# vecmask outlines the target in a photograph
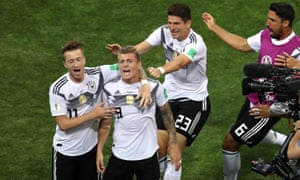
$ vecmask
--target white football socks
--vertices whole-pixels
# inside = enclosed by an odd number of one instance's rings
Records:
[[[159,161],[160,173],[162,173],[162,175],[165,171],[167,166],[167,156],[165,156],[159,159]]]
[[[223,149],[222,151],[223,157],[223,168],[224,180],[237,180],[239,170],[240,170],[241,165],[240,152],[238,151],[234,152],[228,151]]]

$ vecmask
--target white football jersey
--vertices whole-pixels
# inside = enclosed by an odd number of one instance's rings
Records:
[[[51,113],[53,117],[58,116],[65,115],[70,118],[80,116],[92,110],[96,105],[102,101],[103,91],[104,84],[112,80],[120,78],[120,73],[117,65],[105,65],[92,68],[86,67],[85,70],[84,80],[80,83],[76,83],[71,80],[68,73],[64,74],[51,85],[49,91],[49,100]],[[65,155],[72,156],[77,156],[86,153],[92,149],[97,144],[98,122],[96,118],[95,120],[91,120],[77,127],[63,131],[56,124],[56,131],[53,140],[53,146],[55,150]]]
[[[163,25],[155,30],[146,40],[151,46],[157,46],[162,45],[164,49],[165,53],[166,62],[171,62],[177,55],[184,54],[193,62],[178,70],[168,74],[166,74],[164,84],[167,90],[170,99],[187,98],[197,101],[203,100],[208,96],[208,92],[207,87],[208,81],[206,73],[207,55],[207,49],[202,37],[191,29],[190,33],[186,39],[182,41],[178,41],[177,39],[173,39],[170,31],[167,25]]]
[[[141,87],[141,83],[129,84],[125,83],[121,80],[114,82],[110,82],[105,85],[105,95],[107,95],[108,102],[116,107],[116,112],[114,116],[114,129],[113,138],[112,153],[117,157],[124,160],[140,160],[152,157],[158,148],[157,135],[157,127],[155,117],[156,105],[161,106],[167,103],[168,98],[165,90],[159,81],[148,79],[151,89],[151,93],[153,101],[152,105],[143,110],[139,106],[140,101],[135,99]]]

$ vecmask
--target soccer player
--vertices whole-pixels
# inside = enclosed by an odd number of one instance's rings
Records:
[[[206,46],[201,36],[192,30],[191,10],[186,4],[176,3],[170,6],[167,11],[168,24],[160,26],[143,41],[139,43],[135,46],[137,50],[140,54],[144,54],[153,48],[160,45],[164,48],[165,54],[165,64],[159,67],[149,67],[148,70],[153,77],[158,78],[165,75],[165,80],[163,84],[167,91],[169,96],[169,101],[175,120],[179,148],[182,154],[187,146],[191,146],[206,122],[210,113],[210,101],[207,87],[208,81],[206,73],[207,53]],[[158,125],[159,152],[161,172],[164,173],[164,179],[180,180],[182,173],[182,167],[177,172],[171,163],[167,161],[168,135],[158,113],[157,117]],[[116,52],[120,46],[117,44],[109,44],[106,49]]]
[[[86,61],[82,44],[76,41],[70,41],[62,48],[63,63],[68,72],[60,77],[50,86],[49,93],[49,100],[51,113],[57,122],[56,131],[53,140],[53,179],[64,180],[70,180],[83,179],[96,180],[98,175],[96,165],[96,154],[98,139],[98,127],[99,122],[109,121],[112,117],[114,110],[111,106],[105,107],[101,96],[104,84],[112,80],[120,78],[120,73],[118,69],[118,65],[105,65],[91,68],[85,67]],[[148,84],[146,88],[142,88],[142,94],[141,105],[144,106],[144,103],[149,104],[151,99],[147,96],[150,96]],[[101,144],[105,143],[107,137],[103,137]],[[100,127],[104,124],[108,123],[100,123]]]
[[[139,108],[138,103],[135,98],[141,86],[139,72],[142,65],[139,54],[133,46],[126,46],[121,49],[118,55],[118,59],[121,75],[121,80],[110,82],[104,86],[104,90],[107,97],[107,102],[113,105],[116,110],[114,114],[114,129],[113,136],[112,153],[107,166],[104,170],[103,163],[102,147],[98,148],[97,166],[99,171],[104,171],[103,178],[103,180],[132,180],[134,175],[139,180],[151,180],[160,179],[159,163],[157,153],[158,146],[157,133],[157,127],[155,117],[156,106],[158,106],[161,112],[163,118],[163,122],[167,129],[168,135],[168,150],[171,162],[178,170],[181,164],[181,154],[178,147],[175,126],[173,116],[170,108],[168,102],[167,94],[165,90],[158,80],[149,80],[149,84],[151,88],[151,92],[154,103],[145,109]]]
[[[257,63],[262,64],[275,64],[275,58],[286,53],[300,60],[299,52],[300,50],[300,39],[295,33],[292,28],[294,17],[294,11],[291,5],[286,3],[271,3],[269,10],[265,29],[254,35],[246,39],[240,36],[230,33],[218,25],[216,23],[213,17],[208,13],[203,13],[202,16],[204,23],[206,23],[207,27],[226,43],[235,49],[244,52],[254,51],[259,52]],[[252,147],[261,142],[266,142],[281,145],[287,136],[271,130],[272,127],[281,117],[265,117],[260,114],[262,110],[259,108],[265,108],[265,106],[270,106],[276,99],[276,95],[270,95],[267,91],[262,99],[258,98],[257,93],[251,93],[248,95],[235,123],[225,137],[222,146],[223,158],[224,162],[223,166],[224,178],[226,180],[235,180],[237,179],[240,166],[240,154],[239,149],[242,144],[245,144]],[[255,116],[249,115],[249,109],[252,107],[256,107]],[[254,118],[261,116],[259,119]]]

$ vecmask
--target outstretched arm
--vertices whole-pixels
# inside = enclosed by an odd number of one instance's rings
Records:
[[[135,46],[136,49],[141,55],[147,52],[153,48],[153,46],[151,46],[148,42],[144,41],[141,42],[136,45]],[[112,43],[114,44],[107,44],[105,48],[110,51],[113,55],[117,55],[119,51],[122,47],[121,45],[117,43]]]
[[[163,65],[163,66],[155,68],[156,67],[148,67],[147,69],[151,76],[158,78],[165,74],[173,72],[178,70],[191,63],[192,62],[186,55],[182,54],[181,54],[178,56],[172,61]]]
[[[218,37],[230,46],[235,49],[239,51],[246,52],[252,51],[251,47],[248,44],[246,39],[242,37],[229,32],[224,29],[218,25],[216,23],[214,17],[210,14],[206,12],[202,14],[202,16],[203,22],[207,25],[208,29],[215,33]]]
[[[168,153],[171,159],[171,161],[175,166],[177,171],[180,168],[181,164],[181,153],[178,146],[176,135],[176,131],[175,124],[174,120],[173,115],[169,106],[169,103],[165,103],[164,105],[160,107],[160,109],[162,116],[163,121],[166,128],[168,132],[169,137],[168,148]]]

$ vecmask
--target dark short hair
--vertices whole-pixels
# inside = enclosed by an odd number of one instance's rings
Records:
[[[63,58],[64,60],[64,54],[66,51],[70,51],[78,49],[81,49],[83,52],[83,44],[77,41],[71,41],[67,42],[62,48],[62,52]]]
[[[176,16],[182,18],[184,22],[189,21],[187,20],[191,20],[191,9],[187,5],[179,3],[174,3],[176,4],[172,4],[168,9],[167,14],[172,16]]]
[[[275,12],[282,20],[288,20],[290,22],[289,25],[291,28],[292,26],[292,24],[295,17],[295,13],[293,8],[290,4],[283,2],[274,2],[276,3],[271,3],[270,8],[270,10]]]
[[[131,46],[130,45],[122,47],[119,51],[119,54],[126,54],[133,53],[139,62],[141,60],[141,56],[140,55],[134,46]]]

